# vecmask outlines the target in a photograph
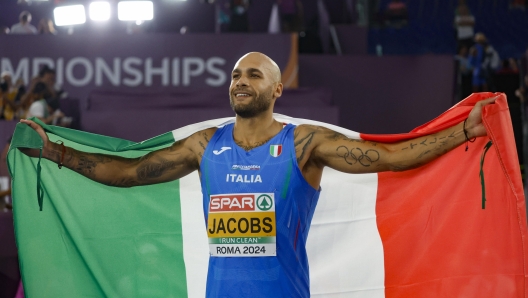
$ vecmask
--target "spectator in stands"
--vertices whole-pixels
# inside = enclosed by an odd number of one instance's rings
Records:
[[[468,75],[471,74],[473,67],[470,62],[469,55],[469,50],[467,46],[462,46],[459,50],[458,54],[456,55],[455,56],[455,60],[458,62],[459,68],[460,73]]]
[[[11,29],[10,33],[13,34],[36,34],[37,30],[34,26],[30,24],[31,20],[31,15],[28,11],[24,11],[20,14],[19,18],[20,22],[12,26]]]
[[[0,108],[0,119],[2,119],[4,118],[3,114],[4,115],[3,107],[8,100],[7,98],[8,92],[9,87],[6,81],[2,80],[0,80],[0,103],[1,101]]]
[[[459,13],[460,8],[464,6],[467,6],[467,4],[465,0],[458,0],[458,3],[455,9],[455,15],[458,15]]]
[[[473,67],[473,74],[472,83],[474,92],[487,91],[489,90],[489,86],[493,83],[492,78],[492,74],[497,70],[500,65],[501,60],[498,54],[492,46],[488,42],[485,35],[482,33],[477,33],[475,36],[475,44],[470,51],[470,60]]]
[[[250,4],[250,0],[231,0],[230,5],[231,14],[229,26],[227,31],[234,32],[249,32],[249,24],[248,11]]]
[[[52,20],[47,18],[42,18],[44,19],[41,19],[38,25],[38,34],[49,34],[56,35],[57,33]]]
[[[6,26],[0,26],[0,35],[6,35],[10,33],[10,29]]]
[[[302,21],[303,9],[302,3],[298,0],[278,0],[277,3],[278,3],[281,21],[282,32],[299,32],[301,28]]]
[[[457,81],[458,87],[457,94],[458,94],[457,98],[461,100],[462,99],[468,97],[472,92],[472,85],[471,80],[473,68],[472,64],[470,63],[469,54],[469,50],[467,46],[462,46],[459,51],[458,55],[455,56],[455,61],[457,62],[458,70]]]
[[[399,0],[392,0],[387,6],[387,8],[385,12],[387,24],[398,27],[405,25],[407,23],[408,17],[407,5],[403,1]]]
[[[459,49],[463,46],[470,47],[473,45],[474,30],[475,22],[475,18],[471,13],[468,7],[464,4],[458,6],[457,11],[455,18],[454,24],[456,29],[458,47]]]
[[[16,112],[19,107],[20,98],[25,92],[25,88],[21,79],[18,80],[16,85],[12,83],[12,77],[10,72],[4,71],[0,76],[1,81],[5,86],[6,90],[4,91],[5,96],[2,100],[1,108],[2,110],[1,119],[9,120],[13,120],[15,118]]]
[[[64,98],[68,95],[67,94],[56,82],[56,74],[55,70],[46,65],[40,70],[38,77],[36,81],[45,83],[52,99],[59,100],[60,98]]]
[[[515,95],[520,99],[521,103],[525,103],[525,102],[528,97],[528,73],[524,78],[524,84],[522,84],[520,88],[515,91]]]
[[[6,189],[1,188],[0,193],[0,213],[4,208],[1,206],[4,205],[6,209],[11,210],[12,210],[12,206],[10,198],[11,194],[11,189],[9,186],[9,182],[8,185]],[[0,162],[2,163],[1,167],[7,167],[7,156],[12,138],[11,136],[7,141],[3,149],[0,154]],[[0,179],[3,178],[8,178],[7,180],[11,179],[7,177],[0,177]],[[7,170],[6,169],[7,174],[9,174]]]
[[[57,120],[65,116],[59,111],[57,114],[48,104],[47,100],[49,100],[51,95],[48,91],[48,87],[42,82],[38,82],[32,90],[29,97],[28,101],[31,102],[28,110],[26,114],[26,118],[36,117],[43,122],[47,124],[56,124]]]

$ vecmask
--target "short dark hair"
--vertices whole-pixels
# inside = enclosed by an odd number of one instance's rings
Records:
[[[27,19],[31,17],[31,13],[27,11],[23,11],[20,15],[20,20],[25,21],[23,22],[27,22],[29,20]]]
[[[47,91],[47,87],[45,83],[41,82],[39,82],[32,88],[34,89],[30,92],[33,94],[42,94],[46,92]]]
[[[47,65],[44,65],[40,71],[39,72],[39,77],[43,77],[44,75],[49,73],[54,74],[56,74],[55,70],[51,68]]]

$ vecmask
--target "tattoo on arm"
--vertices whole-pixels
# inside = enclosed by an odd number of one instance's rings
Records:
[[[89,177],[95,178],[95,169],[99,163],[100,164],[111,163],[112,159],[106,156],[98,154],[87,154],[78,152],[76,157],[78,163],[72,168],[77,172]]]
[[[159,162],[144,162],[136,169],[138,181],[142,181],[154,178],[157,178],[161,176],[168,170],[176,168],[177,163],[173,161],[169,161],[161,158]]]
[[[206,148],[202,141],[199,141],[199,144],[204,151],[202,152],[205,152]]]
[[[374,163],[380,159],[380,155],[378,151],[373,149],[369,149],[364,152],[361,148],[354,148],[350,149],[345,146],[339,146],[336,150],[337,156],[343,158],[346,163],[350,165],[353,165],[357,163],[361,164],[364,167],[370,167]]]
[[[309,133],[309,134],[302,138],[296,141],[294,144],[296,151],[301,150],[301,153],[297,159],[297,162],[300,163],[303,159],[305,155],[306,151],[311,143],[314,135],[316,133],[313,131]],[[296,147],[301,146],[300,150]]]

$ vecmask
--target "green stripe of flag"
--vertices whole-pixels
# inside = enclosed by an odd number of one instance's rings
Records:
[[[43,212],[38,211],[36,187],[37,183],[36,167],[37,159],[27,157],[14,147],[34,146],[37,134],[23,133],[16,130],[8,156],[9,168],[13,178],[13,189],[15,228],[21,268],[25,290],[28,297],[187,297],[187,287],[183,251],[180,202],[178,181],[155,185],[130,188],[109,187],[92,181],[66,168],[58,169],[56,164],[42,159],[42,184],[44,192]],[[68,146],[85,151],[113,154],[125,157],[138,157],[158,148],[170,145],[173,141],[172,134],[168,133],[141,143],[137,143],[63,128],[43,125],[52,141],[61,140]]]

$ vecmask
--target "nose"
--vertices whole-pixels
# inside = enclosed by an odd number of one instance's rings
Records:
[[[244,76],[240,76],[238,80],[237,80],[235,85],[238,87],[241,86],[248,86],[247,78]]]

